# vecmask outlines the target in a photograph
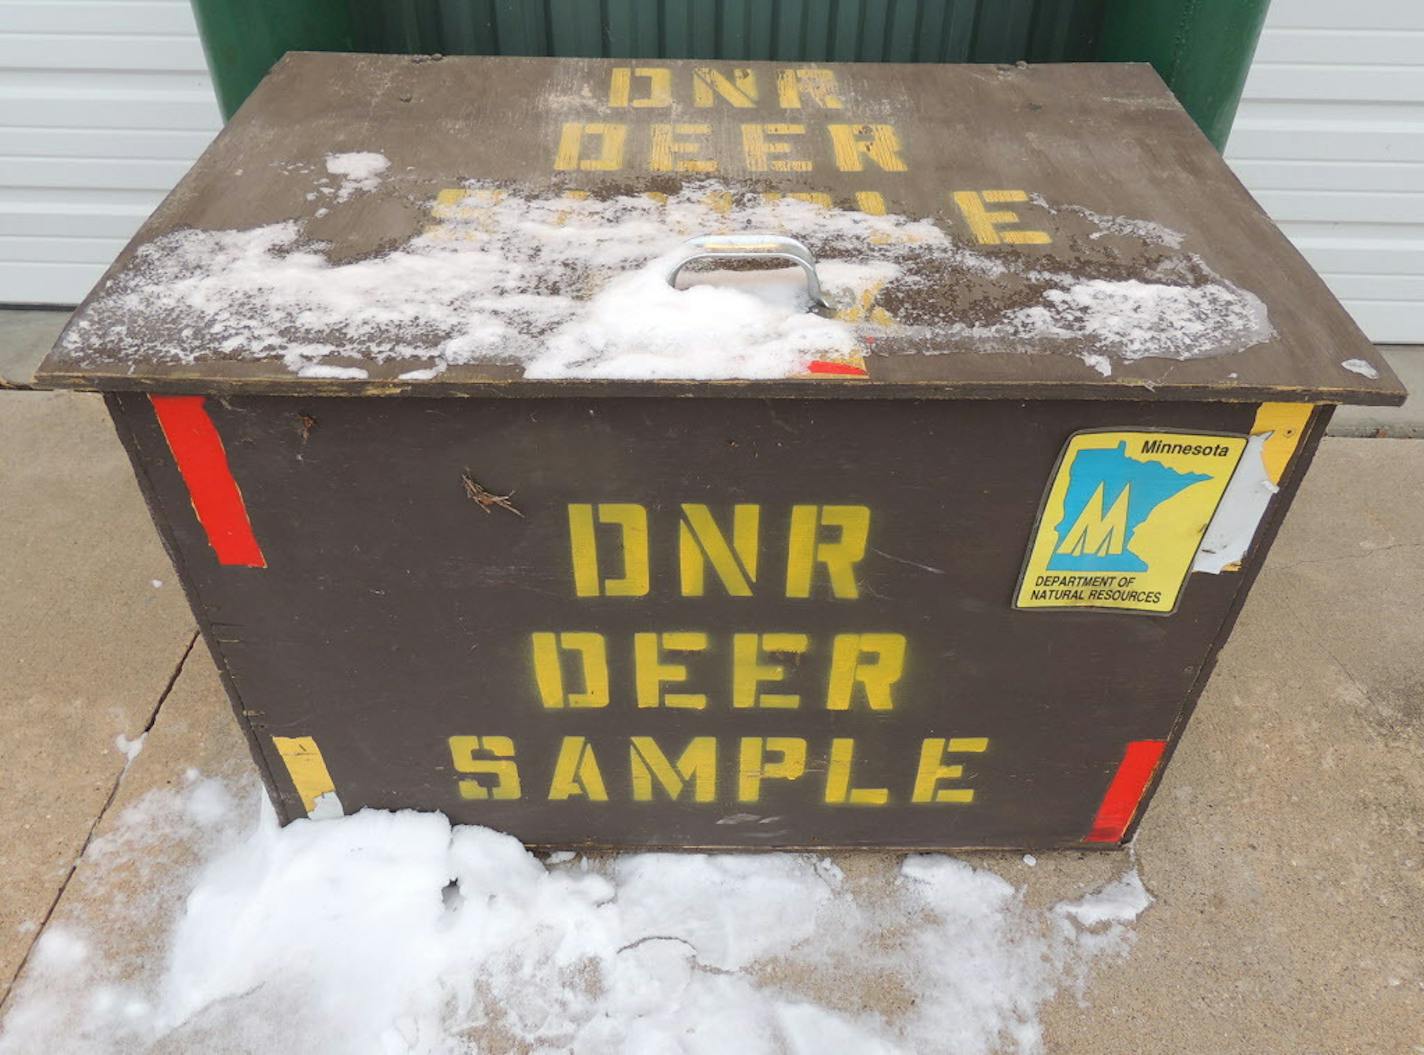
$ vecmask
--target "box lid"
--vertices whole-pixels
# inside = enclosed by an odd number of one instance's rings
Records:
[[[78,311],[38,375],[49,386],[113,390],[390,395],[571,393],[1054,398],[1144,398],[1400,403],[1405,390],[1322,282],[1245,191],[1147,65],[952,66],[434,57],[292,53],[280,62],[127,247]],[[799,239],[818,261],[812,275],[779,238]],[[817,308],[806,291],[818,277],[827,303]]]

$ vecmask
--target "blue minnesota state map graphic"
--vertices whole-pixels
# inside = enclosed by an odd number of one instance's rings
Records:
[[[1058,538],[1046,568],[1053,571],[1075,571],[1145,572],[1149,565],[1129,548],[1135,531],[1159,505],[1193,485],[1212,478],[1206,474],[1177,471],[1157,461],[1129,458],[1126,440],[1111,448],[1079,450],[1069,470],[1069,481],[1064,500],[1064,514],[1055,529]]]

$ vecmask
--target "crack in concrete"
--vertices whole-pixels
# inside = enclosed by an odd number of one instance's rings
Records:
[[[130,767],[127,763],[117,774],[102,806],[96,814],[71,865],[33,934],[33,938],[11,977],[5,981],[4,991],[0,993],[0,1014],[2,1014],[36,947],[92,841],[99,825],[108,812]],[[200,635],[196,628],[192,633],[154,705],[140,733],[140,738],[152,730],[163,705],[171,693]]]
[[[1413,549],[1424,548],[1424,543],[1397,543],[1375,548],[1361,553],[1347,554],[1336,556],[1303,560],[1275,566],[1274,571],[1283,571],[1313,565],[1353,561],[1365,560],[1379,554],[1401,549]]]
[[[615,955],[637,948],[647,942],[656,941],[677,942],[687,947],[690,952],[690,960],[693,969],[704,973],[720,975],[732,975],[739,972],[722,968],[702,962],[699,956],[697,948],[691,941],[676,935],[658,935],[646,935],[627,944],[618,949]]]
[[[1372,706],[1377,706],[1376,702],[1348,665],[1344,663],[1334,651],[1325,635],[1317,632],[1317,628],[1306,623],[1298,614],[1298,609],[1292,607],[1291,612],[1292,620],[1304,636],[1314,641],[1319,649],[1327,658],[1344,676],[1360,695],[1364,701]],[[1401,544],[1383,548],[1388,549],[1412,546],[1416,544]],[[1327,558],[1319,561],[1302,563],[1325,563],[1331,560]],[[1333,558],[1337,560],[1351,558]],[[1357,559],[1363,559],[1364,554]]]
[[[695,960],[697,953],[696,946],[686,939],[675,935],[658,935],[646,935],[622,946],[616,951],[615,955],[634,949],[650,941],[668,941],[681,943],[689,948]]]

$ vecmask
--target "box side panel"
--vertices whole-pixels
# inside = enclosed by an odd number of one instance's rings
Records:
[[[1144,793],[1140,805],[1124,834],[1124,841],[1130,841],[1134,836],[1158,787],[1219,658],[1220,652],[1229,638],[1256,578],[1264,566],[1266,558],[1324,436],[1334,410],[1334,406],[1324,405],[1313,408],[1308,425],[1282,473],[1279,490],[1268,507],[1239,571],[1240,585],[1228,609],[1216,639],[1184,704],[1170,736],[1163,756]]]
[[[1173,739],[1244,584],[1240,573],[1189,575],[1174,613],[1015,610],[1012,601],[1046,488],[1069,436],[1089,428],[1250,434],[1256,407],[1242,404],[598,400],[409,401],[256,397],[203,402],[263,565],[215,536],[145,399],[129,408],[130,441],[209,640],[288,816],[339,806],[434,809],[547,846],[821,847],[1083,846],[1129,744]]]
[[[225,656],[214,617],[221,614],[222,592],[209,582],[202,593],[190,566],[195,556],[202,561],[206,555],[193,549],[190,541],[175,529],[175,515],[181,524],[193,518],[193,507],[175,506],[171,475],[177,471],[172,452],[156,424],[151,399],[137,393],[109,393],[103,397],[119,438],[129,456],[140,491],[144,497],[165,550],[173,564],[200,631],[219,672],[219,676],[269,796],[282,822],[306,814],[301,805],[275,777],[272,766],[252,725]]]

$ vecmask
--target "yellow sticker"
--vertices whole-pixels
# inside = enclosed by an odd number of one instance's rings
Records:
[[[1016,596],[1016,609],[1096,608],[1165,614],[1174,611],[1198,548],[1246,446],[1244,436],[1154,430],[1150,431],[1085,431],[1071,436],[1058,462],[1045,497]]]

